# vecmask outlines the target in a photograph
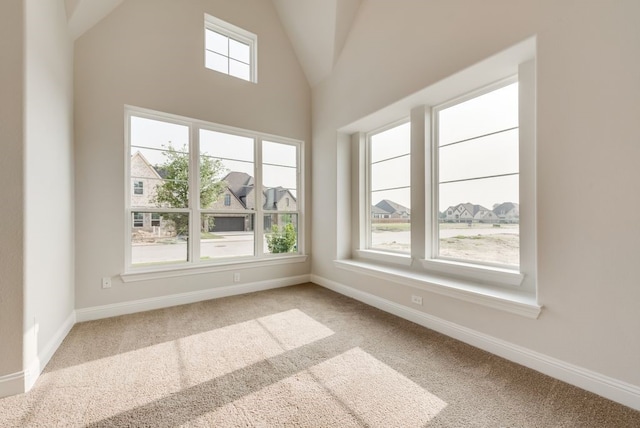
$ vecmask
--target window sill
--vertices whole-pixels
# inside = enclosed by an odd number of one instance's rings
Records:
[[[538,304],[535,296],[520,289],[508,289],[483,285],[460,279],[454,279],[428,273],[419,273],[401,268],[378,265],[371,262],[354,260],[337,260],[333,262],[338,268],[375,277],[381,279],[422,290],[473,303],[500,310],[532,319],[537,319],[543,308]]]
[[[187,275],[191,275],[213,273],[234,270],[248,269],[271,266],[286,264],[307,262],[308,255],[294,255],[292,256],[279,256],[257,260],[227,261],[214,264],[184,265],[171,267],[167,266],[162,268],[133,270],[125,272],[120,275],[121,280],[126,283],[131,282],[177,277]]]
[[[478,267],[478,266],[462,262],[443,260],[429,260],[421,259],[420,262],[425,269],[429,271],[433,271],[447,275],[454,275],[468,280],[486,283],[514,286],[520,286],[524,279],[524,275],[518,271],[502,268],[487,266]]]
[[[371,250],[356,250],[355,252],[358,257],[364,259],[369,259],[375,261],[385,262],[398,265],[409,266],[412,264],[412,259],[410,255],[406,254],[391,253],[379,251]]]

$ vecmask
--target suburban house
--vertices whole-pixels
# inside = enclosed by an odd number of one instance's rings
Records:
[[[410,209],[392,201],[387,199],[383,199],[372,207],[372,218],[377,219],[409,219],[411,214],[411,210]]]
[[[519,204],[510,202],[506,202],[501,204],[500,204],[493,208],[493,212],[498,218],[501,222],[514,223],[518,223],[520,214],[519,209]]]
[[[209,206],[207,210],[218,211],[208,232],[248,231],[253,229],[253,225],[246,214],[230,213],[224,211],[243,210],[255,210],[255,202],[256,196],[253,177],[246,173],[233,171],[223,177],[222,181],[226,183],[224,193]],[[158,206],[154,200],[156,193],[156,186],[161,185],[164,179],[160,172],[156,170],[138,150],[131,158],[132,206],[136,208],[157,208]],[[149,233],[154,236],[165,236],[172,233],[170,225],[158,213],[146,212],[141,211],[132,213],[133,218],[132,231],[134,235],[134,240],[143,240]],[[297,211],[297,200],[290,190],[280,187],[273,188],[263,187],[262,193],[263,209],[267,211]],[[270,231],[272,220],[268,215],[265,219],[265,228]]]
[[[461,203],[457,205],[448,207],[440,216],[440,221],[451,222],[467,222],[490,223],[507,222],[511,223],[518,222],[519,217],[518,204],[508,202],[496,206],[493,211],[481,205],[468,203]],[[509,208],[509,215],[502,213]]]
[[[110,359],[123,353],[118,343],[103,343],[109,354],[87,361],[73,355],[45,377],[39,377],[85,322],[236,295],[306,284],[338,299],[351,298],[458,340],[584,390],[640,411],[640,289],[636,271],[640,223],[611,221],[611,208],[622,205],[630,212],[640,211],[640,126],[640,0],[457,0],[1,0],[0,5],[0,143],[0,198],[3,204],[0,225],[0,397],[22,394],[63,372],[82,366],[89,377],[114,367]],[[227,241],[190,239],[132,246],[131,229],[162,234],[163,222],[157,213],[135,214],[151,208],[155,185],[163,178],[131,144],[133,120],[145,120],[147,136],[194,146],[209,138],[229,162],[255,163],[255,174],[229,167],[224,194],[209,210],[216,216],[212,230],[243,231]],[[480,260],[453,261],[440,255],[433,234],[439,221],[518,222],[518,264],[504,269]],[[305,314],[321,331],[281,341],[268,337],[272,360],[290,367],[255,382],[267,393],[309,374],[312,367],[288,365],[289,361],[308,363],[304,349],[322,347],[324,338],[341,336],[328,315],[310,310]],[[477,184],[498,191],[499,183],[518,181],[519,203],[504,202],[492,208],[463,202],[438,213],[431,200],[439,185],[470,189]],[[439,141],[450,112],[465,103],[506,93],[517,95],[506,124],[462,117],[453,120],[451,140]],[[387,386],[400,376],[411,391],[435,395],[444,382],[417,385],[410,359],[377,357],[371,371],[394,374],[371,386]],[[410,243],[401,253],[373,249],[370,220],[403,222],[411,218]],[[197,396],[202,386],[242,384],[245,366],[238,366],[177,396],[167,389],[166,396],[117,410],[120,415],[155,412],[154,405]],[[387,199],[371,207],[371,168],[385,170],[384,192],[407,187],[411,196],[410,209]],[[271,223],[296,216],[296,230],[281,239],[296,242],[292,251],[270,252],[265,244]],[[482,380],[508,398],[523,380],[489,370]],[[405,344],[403,332],[393,335],[399,347],[444,353],[437,358],[456,361],[458,345],[435,349],[427,341]],[[370,139],[402,126],[408,131],[400,144],[391,138],[380,153],[371,153]],[[131,264],[133,249],[181,257],[143,266]],[[24,403],[25,413],[59,401],[48,396],[55,388]],[[170,334],[151,323],[139,326],[171,349]],[[245,364],[269,370],[277,365],[256,356],[251,342]],[[177,308],[174,319],[199,334],[208,329],[206,320],[183,320]],[[99,393],[75,389],[84,406],[105,404]],[[331,371],[353,344],[344,340],[327,359]],[[268,175],[293,177],[279,187],[255,188]],[[268,329],[249,308],[240,314],[263,335]],[[456,166],[444,185],[433,178],[446,161]],[[190,223],[204,218],[199,207],[187,206],[181,211]],[[185,354],[179,343],[166,367],[179,367]],[[560,382],[554,396],[537,396],[539,402],[562,404]],[[455,394],[440,394],[447,411],[459,405]],[[291,300],[289,310],[303,312],[314,304]],[[561,215],[589,205],[590,215]],[[594,415],[585,407],[585,417],[601,422],[607,414]],[[83,385],[83,379],[70,377],[70,389]],[[136,379],[126,378],[121,391],[135,385]],[[367,353],[367,343],[354,344],[358,352]],[[382,328],[388,317],[380,315],[375,325]],[[140,377],[166,374],[139,370]],[[197,170],[198,156],[191,156],[189,165]],[[129,355],[153,350],[141,346]]]
[[[256,197],[254,179],[251,175],[243,172],[231,171],[222,180],[227,184],[223,195],[211,204],[209,209],[223,212],[228,210],[241,209],[255,210]],[[289,189],[278,187],[273,188],[263,187],[261,195],[265,212],[270,210],[277,211],[296,211],[298,207],[296,199]],[[230,231],[243,231],[252,230],[253,226],[244,214],[230,213],[226,214],[218,213],[215,217],[214,226],[209,231],[213,232]],[[265,229],[269,230],[272,222],[271,217],[265,216]]]

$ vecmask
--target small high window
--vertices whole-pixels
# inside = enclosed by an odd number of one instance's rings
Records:
[[[210,69],[255,83],[257,82],[257,35],[205,13],[205,66]]]

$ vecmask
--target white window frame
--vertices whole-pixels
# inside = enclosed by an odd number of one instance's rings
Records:
[[[125,267],[121,277],[124,282],[228,270],[306,261],[305,248],[305,219],[304,208],[305,204],[304,185],[304,141],[241,129],[132,106],[125,106],[125,163]],[[254,215],[254,256],[200,260],[200,215],[216,211],[201,208],[199,198],[199,184],[200,174],[196,173],[199,163],[199,133],[200,129],[242,136],[254,139],[254,183],[256,189],[262,189],[262,141],[266,141],[295,146],[297,154],[297,180],[298,205],[296,211],[263,211],[263,196],[261,191],[256,192],[256,210],[243,210],[236,213]],[[130,174],[131,167],[130,144],[130,129],[131,117],[138,117],[182,125],[189,127],[189,172],[190,206],[186,208],[131,207],[131,198],[132,188]],[[137,211],[153,213],[177,212],[189,214],[189,236],[199,239],[189,239],[188,248],[188,262],[162,264],[152,267],[138,267],[132,265],[131,248],[132,213]],[[266,213],[279,213],[296,214],[298,219],[297,230],[297,252],[278,254],[266,253],[263,249],[263,218]],[[237,211],[223,211],[231,215]]]
[[[206,30],[213,31],[241,43],[248,45],[250,50],[250,61],[249,65],[250,71],[250,77],[247,81],[254,83],[258,83],[258,39],[257,35],[244,29],[227,22],[214,16],[204,13],[204,54],[205,68],[206,66],[206,54],[207,50],[206,41]],[[228,73],[221,73],[244,80]],[[227,54],[227,60],[231,59]],[[220,71],[211,69],[211,70],[220,72]]]
[[[541,310],[537,300],[536,215],[536,154],[535,143],[536,82],[535,38],[531,38],[476,64],[338,130],[338,149],[351,156],[351,204],[338,207],[339,215],[351,213],[351,233],[344,238],[338,237],[338,247],[351,250],[341,252],[334,264],[339,268],[416,288],[502,310],[531,318],[537,318]],[[519,89],[520,264],[517,268],[434,258],[433,242],[437,225],[437,187],[432,148],[434,108],[462,97],[479,96],[478,91],[487,90],[493,85],[504,85],[504,79],[518,75]],[[368,207],[365,195],[367,191],[366,135],[371,130],[379,129],[382,124],[395,122],[408,113],[411,119],[411,167],[412,171],[411,192],[411,256],[402,258],[393,253],[368,250],[366,243]],[[347,170],[338,173],[349,177]],[[347,151],[340,146],[351,146]]]

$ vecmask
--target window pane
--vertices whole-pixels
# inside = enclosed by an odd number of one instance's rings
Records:
[[[480,138],[461,143],[439,148],[439,182],[505,174],[518,173],[519,169],[519,129],[509,131]]]
[[[229,74],[229,61],[228,57],[209,51],[205,51],[205,66],[210,69],[226,74]]]
[[[263,146],[263,163],[274,165],[296,167],[297,165],[297,146],[289,144],[278,143],[266,141],[263,141],[262,148]]]
[[[371,197],[372,205],[371,209],[370,240],[370,248],[385,251],[390,251],[410,253],[410,187],[405,188],[388,191],[371,192]]]
[[[244,43],[237,41],[233,39],[229,39],[229,57],[238,61],[248,64],[250,63],[250,46]]]
[[[149,148],[164,151],[171,147],[177,151],[188,152],[189,140],[189,127],[184,125],[139,117],[131,116],[130,124],[131,146],[137,148]],[[157,157],[149,156],[148,160],[153,164],[162,159],[159,153]]]
[[[410,123],[406,123],[382,132],[371,136],[370,143],[370,159],[372,163],[410,153]]]
[[[410,169],[410,123],[406,123],[371,136],[369,140],[369,152],[370,166],[369,183],[371,207],[370,220],[368,227],[369,240],[371,249],[396,252],[410,253],[410,221],[411,213],[410,186],[411,182]]]
[[[233,59],[229,59],[229,74],[235,77],[245,80],[250,81],[251,77],[250,72],[250,65],[237,61]]]
[[[297,214],[272,214],[264,216],[264,253],[294,253],[298,252],[297,244],[298,226],[298,218]]]
[[[254,215],[228,214],[219,214],[203,214],[201,218],[200,256],[202,260],[235,257],[250,256],[254,256]]]
[[[438,122],[439,146],[511,128],[518,126],[518,84],[514,83],[486,94],[439,111]]]
[[[183,208],[188,207],[189,153],[188,155],[189,130],[187,126],[132,116],[131,120],[130,179],[132,183],[141,183],[142,192],[134,190],[131,195],[131,207],[160,207]]]
[[[262,146],[263,164],[263,209],[268,210],[288,210],[293,211],[297,210],[297,146],[286,144],[264,141]]]
[[[519,177],[515,176],[474,180],[439,185],[440,208],[439,213],[439,255],[456,259],[512,265],[519,265]]]
[[[139,267],[184,262],[188,261],[188,253],[187,246],[189,226],[189,215],[185,213],[163,213],[133,212],[131,227],[131,252],[132,264]]]
[[[206,31],[206,49],[217,53],[225,56],[229,56],[229,41],[228,37],[208,29]]]
[[[234,210],[255,209],[254,175],[254,139],[220,132],[205,130],[200,130],[200,179],[201,187],[200,192],[201,208],[220,210]],[[229,206],[224,203],[228,196],[230,201]]]
[[[410,155],[406,155],[401,157],[379,162],[371,165],[371,187],[372,191],[382,190],[408,186],[410,185]]]

